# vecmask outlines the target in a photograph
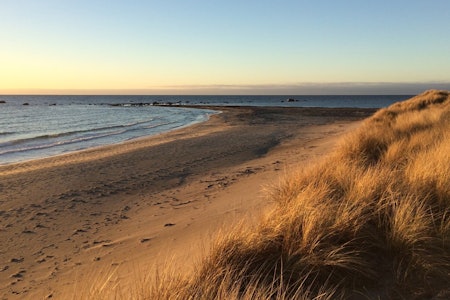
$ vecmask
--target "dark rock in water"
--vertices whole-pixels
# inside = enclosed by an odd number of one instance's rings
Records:
[[[0,100],[0,104],[3,104],[7,102],[3,100]]]
[[[161,104],[160,103],[156,101],[151,104],[154,106]]]
[[[30,104],[26,102],[22,104],[25,106],[28,106]]]
[[[289,98],[288,97],[287,102],[295,102],[295,99],[291,98]]]
[[[139,107],[148,106],[152,105],[151,103],[146,103],[141,102],[137,103],[116,103],[108,104],[109,106],[118,107]],[[155,105],[154,103],[153,103],[154,106]]]

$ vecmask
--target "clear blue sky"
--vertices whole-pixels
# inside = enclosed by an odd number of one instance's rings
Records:
[[[416,93],[429,88],[450,88],[450,0],[401,0],[356,1],[351,0],[279,1],[270,0],[184,1],[48,0],[0,0],[0,93],[71,93],[216,94],[236,94]]]

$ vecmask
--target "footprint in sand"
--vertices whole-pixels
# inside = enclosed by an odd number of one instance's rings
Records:
[[[9,266],[4,266],[1,270],[0,268],[0,272],[3,272],[9,269]]]
[[[12,278],[17,278],[15,279],[23,278],[24,276],[23,274],[27,272],[24,270],[22,270],[10,276]]]

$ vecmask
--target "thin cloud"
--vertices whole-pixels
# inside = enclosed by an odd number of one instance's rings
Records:
[[[66,89],[62,90],[50,89],[6,90],[0,90],[0,94],[22,94],[77,95],[228,95],[232,94],[237,95],[362,95],[366,94],[405,95],[414,95],[430,89],[445,90],[450,90],[450,82],[343,82],[313,83],[280,84],[242,85],[171,85],[145,88],[141,89]]]
[[[347,95],[354,94],[402,94],[404,95],[417,94],[429,89],[450,90],[450,82],[343,82],[311,83],[280,84],[244,85],[180,85],[166,86],[150,89],[150,91],[174,92],[179,93],[196,93],[205,94],[209,93],[214,94],[269,94],[316,95],[336,95],[343,94]]]

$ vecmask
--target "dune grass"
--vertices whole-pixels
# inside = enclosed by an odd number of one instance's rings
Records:
[[[273,189],[268,197],[277,202],[276,208],[255,228],[240,228],[219,236],[215,242],[211,252],[201,263],[195,272],[187,276],[177,275],[162,277],[151,283],[142,299],[423,299],[447,299],[450,295],[450,256],[449,251],[450,221],[450,93],[442,91],[428,91],[409,100],[397,103],[379,111],[365,122],[358,130],[345,137],[335,151],[319,163],[289,175],[282,184]]]

